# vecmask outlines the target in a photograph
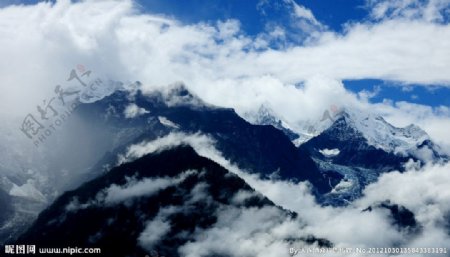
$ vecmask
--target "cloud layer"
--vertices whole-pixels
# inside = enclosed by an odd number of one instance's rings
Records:
[[[317,204],[310,190],[310,186],[307,182],[293,183],[288,181],[262,180],[258,176],[239,169],[223,157],[215,148],[212,140],[202,145],[196,142],[206,142],[207,137],[200,135],[190,135],[172,134],[157,140],[138,145],[140,152],[136,157],[185,143],[176,140],[183,137],[190,138],[189,143],[200,155],[211,159],[225,167],[242,178],[257,191],[262,193],[276,204],[284,208],[298,213],[298,217],[304,225],[293,223],[295,229],[301,229],[302,233],[313,235],[331,240],[338,247],[364,248],[377,247],[450,247],[450,241],[448,219],[450,212],[450,197],[447,186],[450,181],[450,164],[440,165],[428,165],[419,170],[413,165],[408,165],[408,169],[405,173],[393,172],[382,175],[377,182],[367,187],[362,198],[345,207],[325,207]],[[211,253],[217,246],[214,238],[219,237],[223,240],[245,237],[255,224],[270,224],[259,219],[241,222],[249,214],[240,210],[224,210],[228,215],[233,217],[237,215],[235,222],[227,223],[226,229],[219,226],[208,232],[213,234],[203,242],[198,242],[186,245],[182,249],[187,256],[192,251],[203,254],[210,249]],[[392,217],[387,210],[375,209],[370,212],[362,210],[387,200],[404,206],[413,212],[423,231],[417,234],[408,234],[408,232],[393,225]],[[235,249],[230,255],[234,256],[241,256],[249,253],[244,246]],[[230,226],[236,226],[232,233],[226,234],[223,230],[229,231]],[[354,254],[339,254],[331,256],[359,256]],[[129,152],[137,153],[134,146],[130,146]],[[264,256],[264,252],[260,252],[258,256]],[[279,247],[274,250],[280,251]]]
[[[314,26],[315,30],[307,32],[304,26],[297,26],[298,31],[304,30],[309,37],[304,43],[275,49],[270,48],[271,41],[280,35],[264,32],[254,37],[248,36],[241,30],[239,21],[229,20],[188,25],[180,23],[176,19],[141,12],[132,1],[87,1],[72,3],[68,0],[27,6],[8,6],[0,9],[0,55],[0,89],[3,93],[0,103],[0,114],[13,135],[20,136],[16,129],[26,114],[35,111],[36,107],[52,95],[55,85],[60,84],[64,87],[70,70],[79,63],[101,76],[126,82],[138,80],[142,82],[144,90],[149,91],[180,81],[206,101],[216,105],[234,108],[243,116],[256,112],[261,104],[270,105],[277,115],[294,125],[301,121],[318,117],[332,104],[379,111],[359,97],[345,90],[341,80],[371,78],[426,85],[433,84],[450,85],[448,66],[450,62],[450,27],[443,18],[428,19],[400,14],[407,11],[386,11],[396,8],[393,1],[369,1],[368,6],[377,18],[377,22],[365,21],[349,23],[342,34],[327,30],[315,18],[311,11],[291,1],[284,1],[297,22],[302,21]],[[428,132],[444,141],[440,127],[448,128],[449,113],[435,115],[436,110],[432,110],[429,119],[437,122],[426,127]],[[407,111],[397,104],[387,103],[379,108],[388,109],[396,124]],[[448,1],[430,1],[416,8],[433,8],[442,15],[448,11]],[[413,112],[409,112],[412,121],[421,121]],[[400,13],[393,16],[387,13]],[[407,5],[411,8],[417,5]]]

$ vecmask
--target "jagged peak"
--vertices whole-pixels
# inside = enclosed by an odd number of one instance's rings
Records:
[[[422,143],[430,138],[426,132],[416,125],[412,124],[405,127],[396,127],[384,119],[381,115],[370,113],[363,113],[357,110],[344,109],[337,115],[334,123],[329,127],[331,128],[337,125],[342,126],[343,123],[360,133],[367,140],[368,144],[385,151],[403,155],[413,154]]]

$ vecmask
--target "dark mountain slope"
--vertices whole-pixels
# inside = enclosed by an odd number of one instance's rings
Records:
[[[132,97],[123,91],[119,91],[95,103],[81,105],[77,110],[77,114],[94,127],[103,129],[103,135],[110,135],[99,139],[99,145],[108,143],[103,142],[119,142],[114,145],[110,145],[110,149],[104,159],[95,167],[103,166],[106,162],[113,163],[118,153],[123,153],[127,146],[133,143],[152,140],[172,132],[195,133],[199,132],[213,137],[217,143],[216,147],[230,160],[235,163],[241,168],[266,176],[276,173],[281,179],[291,179],[299,181],[309,180],[320,193],[328,192],[330,188],[328,181],[318,170],[316,165],[306,152],[299,152],[286,135],[281,131],[269,125],[252,125],[240,117],[231,109],[213,107],[202,102],[181,86],[175,88],[166,95],[159,92],[144,96],[139,89]],[[129,104],[135,104],[140,108],[145,109],[148,113],[132,118],[124,117],[123,113]],[[163,124],[162,119],[166,119],[174,125]]]
[[[12,214],[13,210],[12,201],[11,196],[7,193],[0,189],[0,207],[1,205],[0,214],[0,227],[2,227]]]
[[[108,173],[74,190],[64,194],[42,213],[34,224],[16,243],[36,244],[40,247],[65,247],[69,245],[81,247],[98,247],[102,249],[102,256],[143,256],[154,251],[165,256],[179,256],[181,246],[203,240],[207,240],[208,236],[202,237],[202,233],[208,234],[208,230],[221,223],[222,215],[229,210],[264,212],[268,210],[277,214],[271,218],[281,222],[295,218],[296,214],[275,207],[271,201],[257,193],[241,179],[210,160],[199,156],[189,147],[180,147],[157,154],[151,154],[114,168]],[[311,237],[300,237],[293,240],[311,243],[331,244],[328,241]],[[225,250],[220,251],[216,249],[215,256],[229,256]]]

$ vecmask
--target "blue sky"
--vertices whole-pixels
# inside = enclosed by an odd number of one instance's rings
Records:
[[[370,100],[374,103],[382,102],[386,100],[403,101],[420,104],[434,106],[450,106],[450,91],[448,88],[440,86],[434,86],[424,87],[420,85],[408,84],[404,85],[392,82],[373,79],[366,79],[362,80],[346,80],[343,82],[346,88],[354,92],[360,92],[361,90],[365,90],[369,92],[378,92]]]
[[[312,0],[306,0],[302,1],[297,1],[298,3],[303,5],[311,10],[317,19],[321,22],[325,24],[330,28],[336,31],[342,31],[343,26],[342,25],[348,22],[356,21],[361,20],[366,18],[368,13],[365,7],[365,1],[361,0],[326,0],[322,1]]]
[[[182,21],[188,23],[194,23],[204,21],[214,21],[220,19],[236,19],[240,21],[244,30],[249,34],[256,34],[263,30],[266,22],[273,21],[280,22],[287,21],[286,16],[289,14],[283,10],[282,5],[276,3],[282,1],[272,1],[271,8],[272,13],[261,14],[257,7],[261,0],[194,0],[187,1],[173,0],[156,0],[144,1],[140,0],[139,2],[146,11],[173,16]],[[367,15],[367,11],[364,0],[324,0],[320,1],[314,0],[305,0],[296,2],[310,9],[318,20],[332,29],[336,31],[342,31],[342,25],[348,22],[364,19]]]

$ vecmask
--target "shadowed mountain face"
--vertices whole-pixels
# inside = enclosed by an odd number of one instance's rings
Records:
[[[47,209],[41,213],[32,227],[20,237],[17,243],[24,242],[42,247],[65,247],[69,244],[80,247],[98,247],[102,249],[102,256],[144,256],[149,253],[157,253],[161,256],[178,256],[194,250],[196,245],[211,239],[215,233],[219,233],[221,225],[233,226],[233,220],[243,219],[245,212],[252,219],[264,218],[267,223],[281,224],[286,220],[296,219],[296,214],[277,207],[269,200],[252,189],[241,179],[210,160],[199,156],[189,147],[180,147],[157,154],[147,155],[130,163],[114,168],[108,173],[61,196]],[[306,244],[318,243],[331,246],[330,242],[310,236],[294,238],[290,235],[281,241],[302,242]],[[254,236],[265,229],[269,229],[267,224],[257,224],[258,231],[252,231],[251,225],[248,229],[249,237]],[[223,248],[211,249],[215,256],[227,256],[231,253]],[[238,225],[245,231],[246,221]]]
[[[324,159],[324,155],[318,151],[324,149],[338,149],[340,153],[330,159],[336,164],[354,167],[359,167],[369,169],[377,169],[380,173],[383,172],[393,170],[402,170],[403,168],[402,164],[408,161],[409,157],[404,157],[396,155],[370,145],[360,132],[348,124],[348,120],[344,115],[334,122],[332,126],[316,137],[313,138],[299,147],[308,151],[312,156],[320,159]]]
[[[403,171],[405,163],[411,158],[417,160],[411,156],[402,156],[375,147],[369,144],[367,140],[359,130],[352,126],[348,116],[344,115],[339,118],[327,129],[320,134],[300,146],[298,151],[305,152],[314,159],[322,173],[327,174],[331,173],[334,176],[329,176],[330,182],[334,182],[335,187],[333,191],[320,197],[319,201],[325,204],[336,205],[344,205],[353,200],[360,197],[365,187],[369,184],[375,182],[382,173],[396,170]]]
[[[0,214],[0,227],[2,227],[11,215],[13,210],[11,196],[7,193],[0,189],[0,207],[1,205]]]
[[[298,181],[310,181],[320,193],[327,192],[331,189],[329,183],[318,170],[316,165],[306,152],[299,152],[286,135],[281,131],[269,125],[252,125],[237,115],[232,109],[220,108],[206,105],[182,87],[174,88],[167,96],[159,92],[144,96],[139,90],[131,97],[125,93],[119,91],[95,103],[82,105],[77,109],[77,114],[94,127],[103,127],[105,138],[100,140],[99,144],[111,144],[111,142],[117,142],[105,157],[103,161],[99,162],[99,166],[114,162],[118,153],[123,153],[128,145],[156,139],[171,132],[200,133],[210,136],[215,140],[217,149],[222,152],[225,157],[242,168],[259,174],[263,177],[275,174],[282,179],[290,179]],[[132,118],[126,118],[123,113],[131,103],[146,111],[142,115]]]

